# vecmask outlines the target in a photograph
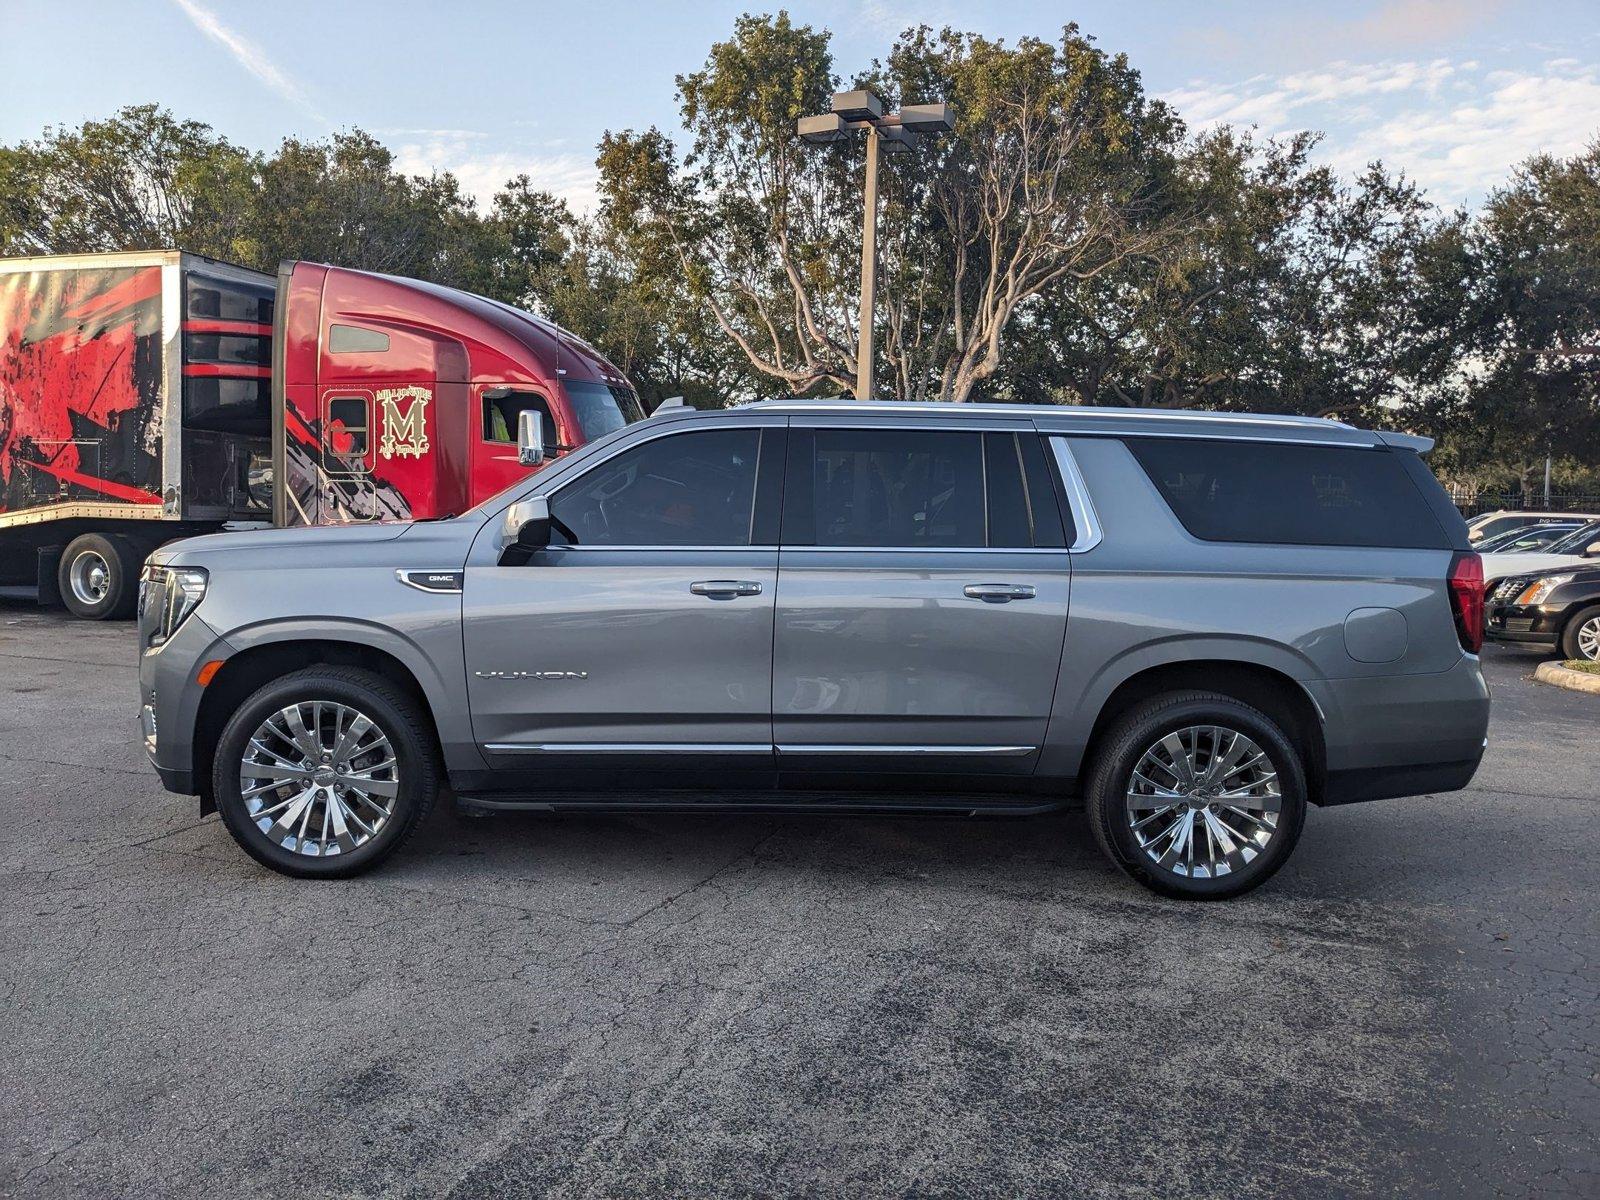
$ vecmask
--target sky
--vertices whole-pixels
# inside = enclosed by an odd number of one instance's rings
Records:
[[[453,171],[468,191],[486,201],[504,180],[522,172],[583,210],[594,204],[594,147],[605,130],[678,126],[674,76],[699,66],[741,11],[776,8],[746,3],[565,3],[278,0],[270,4],[204,0],[0,0],[0,142],[9,143],[110,114],[123,105],[157,101],[181,117],[202,120],[238,144],[268,150],[286,136],[318,138],[357,126],[383,139],[410,172]],[[1573,154],[1600,135],[1600,0],[1352,0],[1348,2],[1125,0],[1073,4],[874,0],[786,5],[795,20],[832,30],[836,68],[846,77],[885,53],[899,31],[914,23],[947,24],[1011,41],[1024,34],[1053,38],[1072,20],[1107,50],[1126,52],[1151,93],[1171,101],[1194,130],[1228,122],[1274,136],[1309,128],[1324,133],[1320,156],[1349,173],[1376,159],[1416,180],[1440,206],[1473,205],[1532,153]]]

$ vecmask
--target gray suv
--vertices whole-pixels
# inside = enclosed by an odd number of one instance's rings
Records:
[[[1316,419],[1082,408],[792,401],[705,412],[675,406],[564,456],[481,507],[443,521],[221,534],[170,544],[147,562],[140,603],[142,722],[145,745],[167,789],[198,796],[254,859],[288,875],[346,876],[377,864],[407,840],[444,784],[465,804],[493,809],[1028,814],[1082,802],[1100,847],[1131,877],[1168,896],[1220,899],[1260,885],[1293,851],[1308,807],[1462,788],[1482,757],[1490,702],[1477,658],[1483,619],[1481,571],[1462,520],[1419,457],[1430,442]],[[523,461],[544,459],[538,415],[524,414]]]

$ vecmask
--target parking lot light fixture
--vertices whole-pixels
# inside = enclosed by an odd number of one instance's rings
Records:
[[[871,399],[873,388],[874,335],[873,322],[876,282],[877,173],[879,153],[908,153],[918,136],[936,136],[954,130],[954,114],[950,105],[943,102],[903,106],[898,113],[886,113],[882,99],[866,88],[833,94],[830,113],[802,117],[797,121],[796,134],[808,144],[825,145],[841,141],[859,129],[866,137],[857,378],[855,392],[857,400]]]

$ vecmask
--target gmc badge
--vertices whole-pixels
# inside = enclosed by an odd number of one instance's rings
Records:
[[[400,582],[421,591],[438,594],[460,594],[463,588],[464,571],[440,569],[423,570],[401,569],[396,571],[396,576]]]

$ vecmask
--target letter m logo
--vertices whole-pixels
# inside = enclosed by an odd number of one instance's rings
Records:
[[[431,395],[431,390],[418,386],[377,390],[376,396],[381,416],[381,435],[378,451],[382,457],[419,457],[430,449],[427,433],[426,411]]]

